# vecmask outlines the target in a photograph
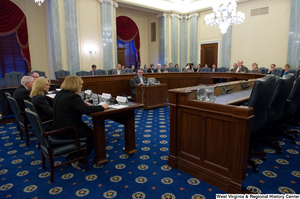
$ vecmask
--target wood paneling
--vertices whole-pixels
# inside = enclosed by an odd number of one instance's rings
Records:
[[[165,84],[159,84],[161,85],[145,86],[136,86],[136,101],[137,103],[141,103],[145,105],[144,109],[151,109],[166,106],[167,104],[166,100],[167,96],[167,85]]]

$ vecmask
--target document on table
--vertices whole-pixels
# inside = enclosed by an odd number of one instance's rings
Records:
[[[112,105],[109,107],[119,109],[128,107],[128,105],[124,105],[114,104],[116,105]]]

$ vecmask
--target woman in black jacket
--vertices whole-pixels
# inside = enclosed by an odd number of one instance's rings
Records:
[[[108,104],[106,103],[101,106],[93,106],[89,103],[85,103],[78,94],[81,92],[83,81],[79,76],[68,75],[65,79],[61,86],[62,90],[57,93],[54,99],[53,104],[53,130],[59,129],[64,127],[71,126],[75,127],[77,130],[80,138],[87,137],[87,151],[88,155],[91,153],[94,147],[94,141],[93,130],[87,125],[82,121],[82,114],[90,114],[94,112],[104,111],[102,110],[109,108]],[[72,139],[76,138],[74,132],[63,132],[65,133],[56,134],[55,138],[64,139]],[[66,160],[72,159],[83,156],[83,151],[71,154],[70,153]],[[71,165],[77,169],[81,169],[81,162],[76,162]]]
[[[38,77],[34,82],[30,95],[31,99],[32,97],[31,101],[35,106],[37,110],[38,114],[41,118],[43,118],[47,117],[52,118],[53,114],[53,110],[49,103],[44,94],[49,91],[50,86],[49,85],[49,81],[44,77]]]

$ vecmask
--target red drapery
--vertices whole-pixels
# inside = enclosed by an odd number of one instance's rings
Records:
[[[25,61],[27,62],[28,66],[28,71],[31,71],[31,65],[29,48],[28,41],[28,37],[27,26],[26,17],[20,8],[9,0],[0,0],[0,36],[5,36],[13,33],[16,32],[18,42],[21,48],[22,55]]]
[[[120,16],[116,18],[117,34],[118,39],[119,39],[124,42],[129,42],[134,39],[134,44],[136,49],[138,61],[140,65],[140,40],[139,31],[137,26],[133,20],[125,16]]]

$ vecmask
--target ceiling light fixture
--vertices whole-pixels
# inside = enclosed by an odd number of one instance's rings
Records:
[[[45,0],[35,0],[35,3],[38,3],[39,6],[41,6],[42,2],[43,4]]]
[[[206,15],[204,20],[206,25],[215,26],[219,27],[221,31],[222,35],[226,33],[229,26],[231,25],[235,25],[243,23],[245,18],[245,14],[241,12],[236,12],[237,3],[233,0],[226,0],[222,3],[224,4],[220,3],[212,6],[212,8],[214,13],[213,13]]]

